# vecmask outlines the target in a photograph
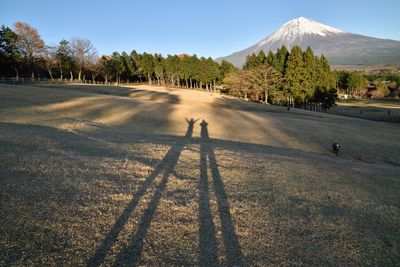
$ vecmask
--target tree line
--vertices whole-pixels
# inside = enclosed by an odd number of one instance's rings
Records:
[[[395,74],[388,70],[383,71],[382,73],[376,74],[371,74],[367,75],[360,72],[354,71],[350,72],[341,70],[343,71],[335,71],[336,78],[337,82],[337,86],[341,92],[347,95],[362,97],[367,93],[369,88],[376,91],[375,95],[379,97],[385,97],[390,93],[390,89],[394,89],[400,87],[400,75]]]
[[[165,58],[160,54],[151,54],[147,53],[139,54],[134,50],[129,54],[123,52],[120,54],[116,52],[109,56],[102,56],[100,59],[100,65],[103,71],[103,76],[106,81],[112,79],[117,82],[124,81],[134,81],[146,82],[152,84],[191,88],[200,88],[208,90],[215,90],[217,84],[220,84],[221,82],[228,73],[236,69],[231,63],[224,61],[220,64],[216,62],[211,58],[199,57],[195,55],[179,54],[181,55],[169,55]]]
[[[307,108],[307,103],[318,103],[324,108],[329,108],[335,103],[336,95],[336,82],[335,77],[325,56],[314,56],[313,50],[309,47],[303,52],[299,46],[293,46],[289,53],[287,46],[283,45],[276,52],[270,51],[267,56],[262,50],[257,54],[253,54],[248,56],[242,70],[238,70],[231,73],[225,78],[225,85],[229,93],[254,101],[268,103],[280,103],[284,102],[292,106],[299,106],[303,105]]]
[[[0,30],[0,76],[7,77],[46,77],[53,79],[85,80],[111,82],[146,82],[153,84],[191,88],[202,88],[208,90],[215,90],[216,84],[220,84],[227,74],[236,69],[231,63],[224,61],[219,64],[211,58],[200,57],[185,54],[164,56],[160,54],[138,53],[133,49],[129,54],[125,52],[114,52],[110,55],[98,56],[97,51],[89,39],[75,38],[69,41],[63,39],[55,46],[46,45],[35,28],[25,23],[16,22],[13,29],[3,25]]]

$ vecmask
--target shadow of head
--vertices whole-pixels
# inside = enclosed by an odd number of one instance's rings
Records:
[[[201,130],[201,137],[207,139],[209,138],[208,127],[208,123],[203,119],[201,123],[200,122]]]

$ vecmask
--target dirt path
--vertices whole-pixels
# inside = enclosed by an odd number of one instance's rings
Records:
[[[226,265],[230,266],[279,264],[336,265],[399,265],[400,225],[399,171],[400,147],[398,140],[400,125],[297,110],[290,110],[248,103],[211,93],[182,90],[167,91],[145,86],[136,89],[98,86],[57,86],[53,85],[19,86],[0,86],[0,200],[1,217],[0,265],[138,265]],[[338,158],[329,151],[333,141],[341,142],[343,149]]]

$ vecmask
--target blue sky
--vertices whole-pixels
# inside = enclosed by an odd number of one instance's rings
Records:
[[[134,49],[139,52],[162,53],[163,55],[184,53],[215,57],[224,56],[245,48],[269,35],[288,20],[303,16],[346,31],[381,38],[400,40],[399,0],[363,1],[359,0],[335,1],[313,0],[303,1],[278,0],[274,1],[248,0],[239,1],[233,0],[205,0],[201,1],[187,0],[144,1],[140,0],[124,1],[119,0],[105,1],[80,1],[18,0],[1,0],[0,23],[11,27],[15,21],[25,22],[36,28],[41,36],[47,44],[54,45],[64,38],[68,40],[74,37],[80,37],[90,39],[100,54],[109,54],[115,51],[130,51]]]

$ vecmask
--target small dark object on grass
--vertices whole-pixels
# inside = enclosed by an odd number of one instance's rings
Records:
[[[332,144],[332,149],[334,154],[335,153],[338,157],[339,150],[341,146],[340,144],[335,142],[335,143]]]

